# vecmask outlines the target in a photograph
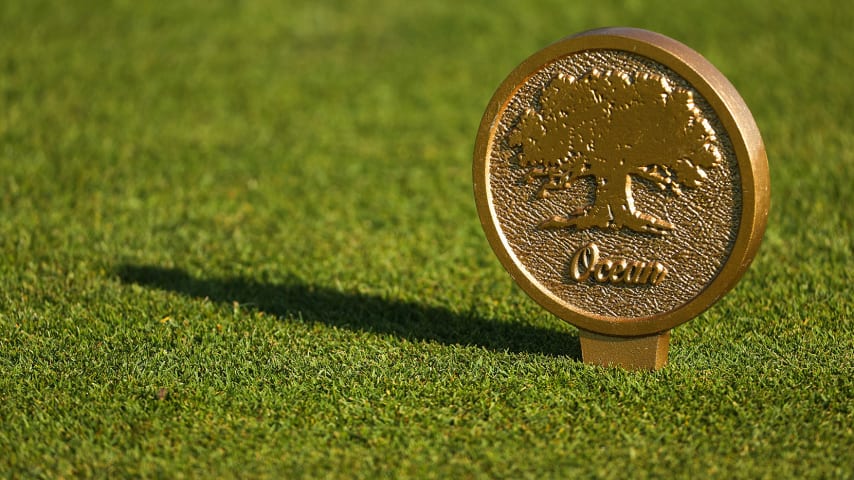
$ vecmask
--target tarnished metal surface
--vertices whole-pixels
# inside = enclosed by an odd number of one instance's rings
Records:
[[[754,256],[764,231],[769,199],[767,162],[760,135],[743,101],[724,77],[697,53],[666,37],[638,29],[601,29],[563,40],[527,58],[501,85],[487,108],[478,135],[474,166],[475,195],[486,236],[505,268],[529,295],[557,315],[584,330],[608,336],[637,337],[661,333],[699,314],[734,286]]]

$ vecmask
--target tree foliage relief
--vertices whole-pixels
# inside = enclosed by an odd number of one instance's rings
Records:
[[[540,183],[538,196],[545,199],[552,191],[566,189],[583,177],[595,177],[595,201],[567,215],[556,215],[541,221],[540,228],[624,228],[659,235],[674,228],[670,222],[636,210],[632,194],[632,178],[636,177],[650,181],[661,189],[680,195],[683,187],[692,188],[700,186],[707,177],[707,170],[719,166],[722,158],[713,129],[697,107],[690,91],[673,85],[663,76],[644,73],[632,75],[619,71],[594,71],[580,77],[559,75],[544,88],[539,99],[539,109],[530,108],[521,114],[518,123],[509,136],[509,144],[520,149],[516,157],[519,165],[528,169],[527,181]]]

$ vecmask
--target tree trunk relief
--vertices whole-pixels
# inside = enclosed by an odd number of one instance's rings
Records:
[[[593,227],[618,229],[625,227],[635,231],[661,235],[673,228],[672,224],[648,214],[636,211],[632,193],[632,181],[631,174],[626,170],[603,176],[597,176],[596,183],[595,199],[593,204],[585,209],[580,215],[570,216],[555,215],[541,222],[539,228],[552,229],[574,227],[579,230]]]

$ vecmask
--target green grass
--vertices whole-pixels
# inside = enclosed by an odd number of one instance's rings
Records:
[[[849,478],[854,474],[854,258],[852,254],[854,150],[854,10],[829,1],[792,2],[587,2],[293,2],[58,2],[9,0],[0,8],[0,476],[49,478],[87,476],[231,477],[560,478],[590,477]],[[470,169],[474,138],[486,102],[507,73],[530,53],[567,34],[603,25],[631,25],[660,31],[701,51],[731,79],[752,109],[768,147],[772,179],[772,208],[767,235],[755,262],[737,288],[702,316],[674,330],[669,366],[656,373],[631,373],[581,364],[576,331],[542,310],[515,287],[485,242],[473,204]]]

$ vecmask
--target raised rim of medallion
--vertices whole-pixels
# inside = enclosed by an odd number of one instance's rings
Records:
[[[766,152],[757,126],[746,104],[731,83],[707,60],[698,53],[679,42],[661,34],[637,28],[611,27],[587,31],[563,39],[533,54],[512,71],[495,92],[486,109],[479,128],[474,152],[473,173],[475,199],[480,220],[490,244],[505,269],[527,294],[552,313],[581,329],[612,336],[641,336],[666,331],[701,314],[735,286],[754,258],[765,230],[770,201],[770,183]],[[727,262],[715,277],[696,297],[670,311],[648,316],[628,318],[608,317],[587,312],[556,296],[531,275],[514,254],[499,226],[490,189],[490,161],[495,131],[502,113],[519,88],[534,74],[557,59],[576,53],[591,50],[614,50],[630,52],[664,65],[682,77],[706,99],[718,117],[733,145],[741,181],[742,211],[738,232]]]

